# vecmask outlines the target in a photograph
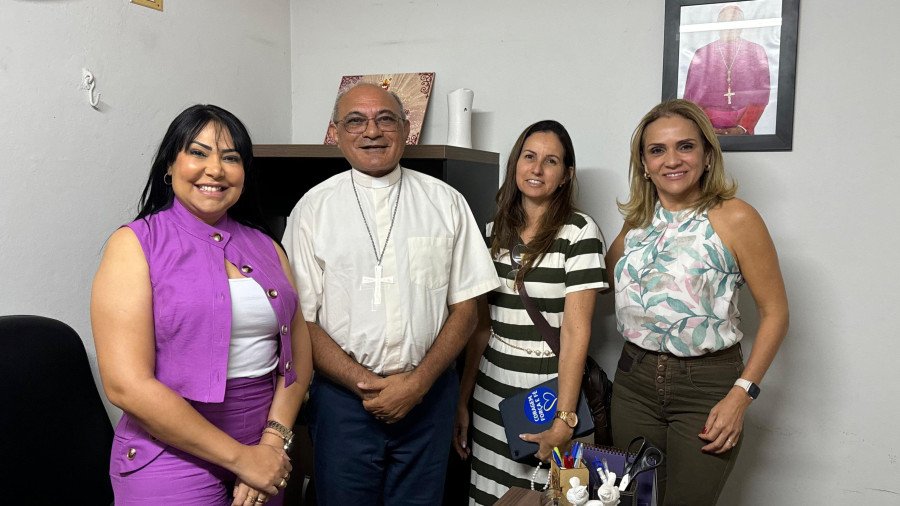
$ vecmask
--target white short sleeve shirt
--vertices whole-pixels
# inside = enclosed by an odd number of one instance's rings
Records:
[[[399,167],[382,178],[374,178],[355,170],[336,175],[307,192],[298,203],[288,219],[283,241],[295,273],[302,310],[306,320],[317,322],[341,348],[361,364],[377,374],[390,374],[411,370],[417,366],[433,343],[449,314],[448,306],[473,298],[498,287],[499,281],[487,249],[467,203],[459,192],[435,178]],[[376,248],[379,256],[383,252],[381,276],[376,276]],[[397,211],[391,227],[394,206],[398,197]],[[353,191],[354,182],[359,201]]]

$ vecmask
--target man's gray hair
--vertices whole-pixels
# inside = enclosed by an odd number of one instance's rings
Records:
[[[361,82],[356,84],[355,84],[348,89],[338,95],[334,103],[332,115],[332,122],[336,124],[342,118],[338,118],[338,110],[341,99],[350,91],[359,86],[367,85],[368,86],[379,87],[378,85],[370,83]],[[406,120],[406,116],[404,104],[398,94],[390,90],[386,90],[396,101],[399,106],[400,114],[401,119]]]

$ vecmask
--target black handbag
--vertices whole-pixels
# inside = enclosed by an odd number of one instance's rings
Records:
[[[612,390],[612,383],[602,368],[591,356],[587,354],[582,381],[582,391],[587,401],[594,423],[594,444],[599,445],[612,446],[610,410],[610,405]],[[529,316],[536,327],[555,355],[559,356],[560,350],[560,330],[550,325],[528,294],[523,283],[517,284],[518,292]]]

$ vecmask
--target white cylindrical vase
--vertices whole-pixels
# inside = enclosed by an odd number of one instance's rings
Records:
[[[472,148],[471,135],[471,118],[474,93],[471,89],[461,88],[448,93],[448,137],[447,144],[449,145],[467,148]]]

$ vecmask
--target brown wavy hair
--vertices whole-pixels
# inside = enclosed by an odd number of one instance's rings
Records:
[[[519,232],[526,224],[526,216],[522,202],[522,194],[516,183],[516,167],[525,142],[532,134],[540,132],[550,132],[556,135],[564,149],[563,163],[567,173],[563,185],[554,192],[547,211],[543,216],[533,239],[527,246],[528,251],[522,260],[516,281],[521,282],[527,272],[531,270],[550,249],[559,231],[564,225],[571,214],[575,211],[574,201],[576,190],[574,147],[570,135],[562,124],[553,120],[542,120],[531,125],[522,132],[512,148],[508,159],[504,181],[496,196],[497,212],[493,221],[491,252],[493,257],[497,258],[502,248],[509,248],[520,241]]]

